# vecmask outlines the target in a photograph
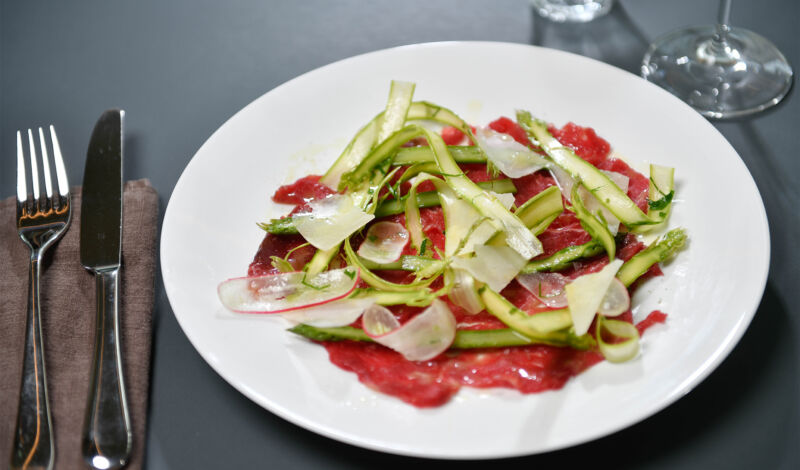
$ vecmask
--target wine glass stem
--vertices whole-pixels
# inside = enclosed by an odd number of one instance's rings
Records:
[[[719,5],[717,27],[717,33],[713,40],[719,46],[722,51],[727,47],[727,36],[730,29],[729,22],[731,6],[731,0],[721,0]]]
[[[728,34],[730,30],[729,21],[731,6],[731,0],[720,0],[716,30],[710,42],[706,44],[706,53],[713,61],[722,63],[736,60],[736,51],[731,46],[728,41]]]

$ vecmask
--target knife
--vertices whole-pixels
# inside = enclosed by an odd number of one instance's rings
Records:
[[[118,301],[121,260],[123,187],[122,166],[122,128],[124,111],[113,109],[104,112],[95,125],[88,148],[82,195],[80,237],[80,255],[82,265],[96,276],[96,297],[95,347],[90,387],[81,446],[84,459],[91,468],[103,469],[120,468],[127,462],[132,443],[132,434],[123,377],[120,346]]]

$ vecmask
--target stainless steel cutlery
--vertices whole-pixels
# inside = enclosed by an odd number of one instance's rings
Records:
[[[80,216],[80,263],[95,276],[96,318],[94,332],[94,352],[92,370],[87,372],[90,385],[81,442],[82,455],[89,468],[106,469],[121,468],[127,463],[132,445],[131,425],[123,377],[119,324],[119,284],[122,255],[122,210],[123,206],[122,129],[124,111],[115,109],[104,112],[96,124],[90,140],[85,169]],[[17,201],[16,220],[19,236],[30,249],[29,284],[22,380],[11,461],[12,469],[52,469],[55,461],[53,424],[46,380],[40,294],[41,267],[44,254],[67,230],[71,219],[71,198],[63,159],[54,128],[48,128],[52,151],[49,152],[44,129],[17,133]],[[51,153],[54,171],[50,170]],[[26,172],[26,159],[31,170]]]
[[[82,195],[80,235],[80,255],[82,265],[96,276],[96,303],[95,348],[90,390],[82,439],[82,450],[85,461],[93,468],[105,469],[122,467],[126,462],[132,445],[130,420],[123,377],[119,332],[119,278],[122,250],[122,208],[123,204],[122,147],[122,129],[124,110],[110,110],[103,113],[93,131],[88,148]]]
[[[71,219],[71,197],[64,164],[55,130],[51,125],[48,131],[52,142],[52,151],[55,174],[51,171],[46,142],[45,133],[42,128],[38,128],[39,153],[43,170],[44,192],[40,188],[38,162],[34,134],[29,128],[27,134],[29,153],[31,193],[29,194],[22,133],[17,132],[17,227],[20,237],[30,250],[29,282],[22,381],[10,468],[19,469],[49,469],[53,467],[54,457],[53,428],[48,396],[42,330],[42,316],[40,298],[40,282],[42,261],[45,253],[66,231]]]

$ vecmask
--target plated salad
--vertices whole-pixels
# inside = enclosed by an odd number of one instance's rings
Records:
[[[645,279],[662,274],[658,265],[680,251],[687,239],[684,229],[667,227],[674,196],[674,169],[652,164],[646,177],[611,155],[610,145],[590,129],[570,123],[559,129],[520,109],[513,120],[503,116],[483,127],[472,127],[450,110],[429,102],[413,100],[414,83],[392,82],[386,107],[360,130],[325,174],[308,176],[276,190],[273,201],[294,205],[287,216],[258,224],[267,232],[246,276],[220,283],[218,297],[232,312],[278,314],[294,325],[289,331],[324,345],[333,364],[357,374],[362,383],[421,408],[445,404],[462,386],[512,388],[527,393],[560,388],[572,377],[600,361],[624,362],[637,357],[641,332],[667,318],[657,310],[635,325],[631,313],[631,292]],[[661,234],[647,246],[639,238],[644,232]]]

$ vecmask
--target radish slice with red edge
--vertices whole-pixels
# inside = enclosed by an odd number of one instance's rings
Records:
[[[241,313],[278,313],[320,305],[346,297],[354,290],[360,278],[360,271],[352,266],[323,272],[310,279],[305,279],[306,274],[302,272],[292,272],[253,277],[243,277],[226,280],[218,286],[218,296],[223,305],[230,310]]]
[[[434,358],[449,348],[455,338],[456,330],[456,320],[452,313],[445,303],[437,299],[425,310],[401,326],[398,321],[390,311],[384,307],[376,304],[369,307],[364,311],[362,319],[362,327],[366,334],[376,342],[397,351],[410,361],[424,361]]]
[[[361,316],[365,309],[374,303],[374,299],[362,298],[344,298],[311,307],[287,311],[279,314],[283,317],[293,323],[299,324],[300,323],[322,328],[346,326],[351,324]]]
[[[409,241],[409,233],[404,226],[396,222],[382,221],[371,225],[367,231],[366,236],[364,240],[357,251],[358,255],[364,258],[377,263],[390,263],[399,259],[405,247]]]
[[[545,305],[550,308],[563,308],[567,306],[567,299],[564,287],[568,281],[567,277],[559,273],[536,272],[517,276],[517,281],[536,298]]]

